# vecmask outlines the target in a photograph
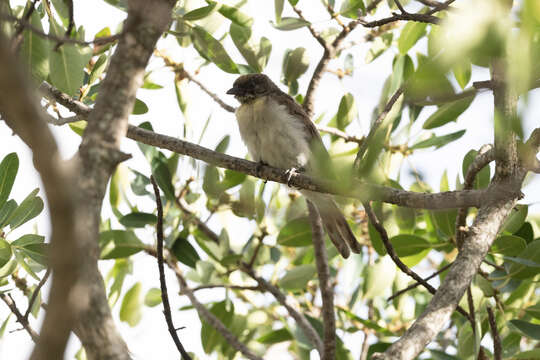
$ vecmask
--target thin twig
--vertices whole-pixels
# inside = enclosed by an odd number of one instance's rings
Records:
[[[330,360],[335,358],[336,346],[336,327],[334,309],[334,292],[331,284],[328,258],[324,241],[324,234],[322,222],[318,210],[311,201],[307,201],[312,232],[312,236],[314,251],[316,265],[319,281],[319,285],[322,301],[322,306],[324,351],[320,358]]]
[[[418,282],[424,287],[432,294],[436,294],[436,289],[433,287],[422,278],[403,263],[399,258],[392,245],[388,237],[388,235],[385,229],[378,219],[376,215],[371,207],[369,203],[364,203],[365,212],[368,216],[371,223],[380,235],[384,245],[388,254],[401,271],[411,277]],[[456,310],[468,319],[470,319],[469,315],[464,309],[459,306],[457,306]]]
[[[347,134],[347,133],[336,128],[320,125],[316,125],[317,129],[321,132],[323,132],[339,137],[343,139],[347,142],[354,142],[360,144],[364,141],[364,137],[360,138],[356,137],[357,136]]]
[[[393,13],[393,15],[389,17],[369,22],[359,18],[358,23],[365,27],[371,28],[381,26],[390,23],[402,20],[413,21],[427,23],[435,24],[439,24],[441,19],[435,16],[426,14],[401,13]]]
[[[180,195],[174,199],[176,204],[185,214],[189,215],[183,220],[188,221],[192,221],[202,233],[206,235],[209,239],[219,245],[219,235],[217,234],[206,225],[206,223],[196,216],[192,210],[190,210],[187,204],[186,205]]]
[[[491,334],[493,342],[493,346],[494,360],[501,360],[502,358],[502,348],[500,335],[498,331],[495,317],[492,309],[489,305],[486,308],[488,315],[489,325],[490,323]]]
[[[28,319],[30,313],[39,293],[41,289],[46,282],[51,272],[50,268],[47,268],[46,272],[41,280],[33,292],[28,304],[28,307],[24,315],[24,319]]]
[[[192,292],[194,292],[207,289],[224,288],[224,289],[239,290],[259,291],[263,289],[259,286],[242,286],[238,285],[222,284],[208,284],[206,285],[202,285],[191,289]]]
[[[27,318],[21,314],[16,305],[10,294],[6,295],[6,293],[0,292],[0,297],[6,304],[14,315],[16,316],[17,320],[30,336],[34,342],[38,342],[39,336],[31,327],[29,323]]]
[[[371,140],[386,117],[392,108],[403,92],[403,87],[399,87],[388,101],[383,110],[379,115],[372,125],[370,131],[360,146],[354,162],[354,168],[358,169],[365,152],[370,144]]]
[[[193,360],[188,353],[187,353],[179,339],[173,323],[165,279],[163,257],[163,209],[161,201],[160,192],[153,176],[149,176],[155,193],[158,218],[156,226],[157,238],[157,256],[161,291],[161,295],[164,311],[163,311],[169,332],[179,352],[184,360]]]
[[[245,264],[239,268],[246,273],[258,283],[260,287],[271,293],[276,299],[288,312],[302,330],[306,336],[321,355],[324,353],[324,345],[317,332],[305,316],[288,304],[285,296],[278,288],[261,277],[257,276],[251,268],[248,268]]]
[[[5,20],[17,23],[22,27],[31,31],[36,35],[45,39],[59,43],[64,43],[80,45],[82,46],[99,45],[107,44],[118,40],[123,34],[121,33],[110,36],[104,37],[98,37],[93,40],[89,41],[85,41],[77,39],[64,37],[60,37],[55,35],[45,33],[40,29],[34,26],[26,20],[17,18],[17,17],[4,13],[0,13],[0,20]]]
[[[476,332],[476,315],[473,297],[472,294],[471,287],[470,285],[467,289],[467,300],[469,311],[469,321],[471,325],[472,333],[475,334]]]
[[[302,11],[297,7],[296,6],[292,6],[293,9],[299,17],[301,19],[309,23],[308,28],[308,29],[312,35],[320,44],[324,49],[328,49],[328,44],[320,34],[316,32],[311,23],[311,22],[307,21],[303,15]]]
[[[398,291],[391,296],[387,298],[387,301],[391,301],[395,298],[399,296],[408,291],[417,287],[422,284],[420,282],[416,282],[412,284],[403,289]],[[450,268],[452,264],[451,263],[444,266],[444,267],[425,278],[424,279],[426,282],[443,272]]]

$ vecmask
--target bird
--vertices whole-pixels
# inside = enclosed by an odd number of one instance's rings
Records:
[[[330,157],[314,124],[302,107],[289,95],[284,92],[265,74],[256,73],[242,75],[235,80],[232,88],[225,93],[232,95],[241,103],[235,112],[241,137],[254,161],[259,163],[289,170],[290,172],[301,171],[311,176],[328,177],[331,167]],[[361,247],[341,211],[336,204],[332,195],[308,190],[299,190],[303,195],[315,205],[321,217],[323,225],[330,239],[343,258],[348,258],[351,251],[355,253],[361,253]]]

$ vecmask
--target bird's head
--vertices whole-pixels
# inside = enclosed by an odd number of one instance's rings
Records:
[[[227,94],[234,95],[237,100],[242,104],[251,102],[257,98],[267,95],[277,88],[275,84],[270,79],[270,78],[263,74],[247,74],[239,77],[234,83],[232,88],[227,91]]]

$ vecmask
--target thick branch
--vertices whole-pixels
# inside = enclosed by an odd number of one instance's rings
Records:
[[[335,358],[336,346],[336,328],[334,310],[334,292],[331,284],[327,253],[325,248],[323,227],[321,219],[318,211],[311,201],[308,201],[309,218],[311,223],[313,244],[316,264],[322,301],[322,312],[324,331],[324,351],[321,357],[324,360],[332,360]]]
[[[257,276],[252,269],[246,266],[242,266],[241,269],[258,283],[260,287],[272,294],[280,304],[284,307],[309,339],[313,346],[318,350],[319,354],[324,354],[324,345],[317,332],[305,317],[299,312],[287,303],[285,295],[276,287],[261,277]]]
[[[73,322],[73,314],[79,302],[84,302],[78,297],[85,294],[73,291],[83,257],[77,242],[72,240],[85,236],[75,224],[76,218],[84,216],[75,198],[74,179],[73,173],[61,159],[56,143],[46,123],[46,117],[19,66],[19,61],[12,56],[6,39],[0,33],[0,94],[0,113],[8,125],[33,151],[35,168],[39,171],[46,191],[52,226],[50,258],[50,266],[54,274],[49,297],[49,307],[42,326],[41,335],[32,355],[31,359],[63,358],[64,350]]]

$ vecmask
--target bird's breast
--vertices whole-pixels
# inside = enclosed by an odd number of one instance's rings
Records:
[[[290,114],[286,106],[278,103],[270,97],[261,97],[248,104],[244,104],[238,108],[236,114],[241,135],[251,155],[255,161],[262,161],[270,165],[281,168],[302,167],[306,166],[311,154],[310,148],[307,139],[307,132],[302,120]]]

